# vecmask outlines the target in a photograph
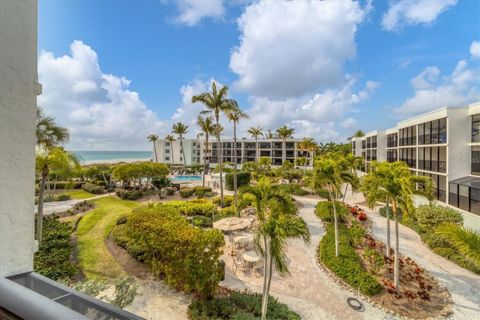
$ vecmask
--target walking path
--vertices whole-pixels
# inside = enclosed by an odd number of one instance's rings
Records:
[[[480,276],[461,267],[445,258],[438,255],[431,251],[422,241],[419,235],[414,231],[409,228],[399,224],[400,252],[405,255],[412,257],[418,263],[426,269],[448,289],[452,296],[454,302],[453,315],[450,319],[480,319]],[[386,233],[387,226],[386,218],[364,207],[369,215],[368,216],[372,222],[372,231],[375,237],[385,243],[387,238]],[[359,204],[363,202],[363,196],[360,194],[351,195],[350,192],[347,196],[347,202],[353,204]],[[391,240],[393,245],[394,237],[394,225],[392,221],[391,226]]]
[[[54,213],[57,213],[66,211],[72,208],[77,204],[85,201],[92,200],[113,195],[113,193],[107,193],[84,199],[75,199],[63,201],[56,201],[48,202],[44,203],[43,214],[44,215],[50,215]],[[36,214],[38,211],[38,205],[35,205],[34,209]]]
[[[302,319],[394,319],[391,315],[387,315],[364,301],[366,311],[360,312],[355,311],[348,306],[345,300],[353,295],[340,287],[318,266],[317,257],[317,251],[318,245],[325,231],[320,221],[315,215],[315,206],[318,200],[301,197],[295,197],[302,205],[299,214],[306,222],[311,233],[311,242],[309,246],[304,244],[301,239],[293,239],[288,241],[287,255],[289,262],[290,274],[282,277],[275,272],[272,281],[271,295],[277,297],[279,301],[286,304],[293,310],[301,315]],[[235,289],[242,290],[246,289],[256,292],[262,292],[262,277],[246,276],[240,269],[235,276],[231,269],[231,257],[225,254],[224,258],[227,263],[226,278],[222,285]]]

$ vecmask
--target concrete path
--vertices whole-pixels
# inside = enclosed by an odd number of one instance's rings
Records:
[[[289,263],[290,274],[282,277],[275,272],[272,281],[271,295],[277,297],[279,301],[286,304],[293,310],[301,315],[302,319],[395,319],[391,315],[387,315],[364,301],[366,311],[356,312],[347,305],[346,299],[353,295],[339,286],[317,265],[317,251],[318,245],[325,231],[319,219],[315,216],[314,209],[318,200],[301,197],[295,197],[302,205],[299,214],[307,224],[312,236],[310,245],[305,245],[302,240],[298,239],[289,240],[287,251]],[[231,270],[231,256],[224,256],[227,266],[226,280],[221,285],[240,290],[246,289],[256,292],[261,292],[262,286],[262,276],[247,276],[240,269],[235,275]]]
[[[57,213],[66,211],[71,208],[72,208],[78,203],[84,202],[85,201],[92,200],[113,195],[113,193],[108,193],[106,194],[98,195],[90,198],[84,199],[75,199],[63,201],[56,201],[48,202],[44,203],[43,214],[46,215],[50,215],[54,213]],[[38,205],[34,205],[34,212],[37,213],[38,211]]]

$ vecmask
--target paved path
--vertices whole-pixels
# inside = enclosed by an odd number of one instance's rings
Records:
[[[43,214],[46,215],[50,215],[54,213],[57,213],[66,211],[71,208],[72,208],[78,203],[80,203],[88,200],[92,200],[113,195],[113,193],[108,193],[106,194],[98,195],[90,198],[84,199],[75,199],[63,201],[56,201],[48,202],[44,203]],[[36,214],[38,211],[38,205],[33,206]]]
[[[346,299],[353,295],[340,287],[317,265],[317,248],[321,238],[324,234],[324,227],[315,215],[314,209],[318,200],[301,197],[296,198],[302,205],[299,214],[307,224],[312,236],[310,246],[305,245],[302,240],[298,239],[289,240],[287,251],[289,262],[290,275],[282,277],[275,273],[272,280],[271,294],[278,298],[280,302],[287,304],[290,308],[300,314],[303,319],[393,319],[392,315],[388,315],[365,302],[365,312],[356,312],[347,305]],[[247,277],[239,270],[235,276],[229,268],[231,257],[225,256],[227,267],[226,279],[222,284],[229,287],[241,290],[246,289],[261,293],[262,277]]]

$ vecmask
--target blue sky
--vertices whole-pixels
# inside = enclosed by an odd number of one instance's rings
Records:
[[[189,103],[191,95],[206,90],[212,80],[229,86],[231,95],[251,117],[239,126],[242,133],[251,125],[273,130],[285,123],[296,128],[296,136],[313,136],[319,141],[342,141],[356,129],[370,130],[391,127],[400,119],[447,105],[456,106],[479,100],[480,42],[480,2],[464,0],[372,1],[245,1],[199,0],[83,1],[39,0],[39,76],[44,91],[38,103],[71,131],[72,139],[69,147],[73,149],[122,150],[149,150],[144,136],[153,131],[162,136],[170,132],[172,123],[181,121],[190,125],[190,136],[197,134],[194,122],[201,106]],[[230,126],[226,123],[226,135],[231,135]]]

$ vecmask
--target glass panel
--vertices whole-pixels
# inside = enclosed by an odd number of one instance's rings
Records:
[[[425,148],[419,148],[419,156],[418,160],[419,160],[418,164],[418,168],[423,170],[425,168],[424,165],[424,158]]]
[[[439,120],[439,138],[438,136],[439,143],[447,143],[447,119],[445,118],[443,118]]]
[[[480,215],[480,190],[475,188],[470,188],[470,212],[474,213],[475,214]]]
[[[444,173],[446,173],[446,147],[439,147],[439,164],[438,171]]]
[[[425,125],[425,136],[424,143],[426,144],[430,144],[431,142],[431,122],[427,122]]]
[[[480,147],[472,147],[471,152],[471,173],[476,175],[480,175]]]
[[[438,200],[444,202],[446,202],[446,177],[444,176],[439,175],[438,184]]]
[[[449,185],[449,204],[453,206],[458,207],[458,189],[457,191],[458,186],[457,184],[451,183]]]
[[[469,211],[469,187],[461,185],[459,185],[459,205],[458,207],[466,211]]]
[[[436,147],[431,147],[431,170],[434,171],[438,171],[438,148]]]
[[[472,116],[472,133],[471,131],[472,138],[471,136],[472,142],[480,142],[480,114],[478,114]]]
[[[437,120],[435,120],[430,123],[432,123],[431,134],[431,143],[434,144],[438,143],[439,123],[439,121]]]

